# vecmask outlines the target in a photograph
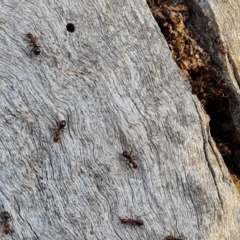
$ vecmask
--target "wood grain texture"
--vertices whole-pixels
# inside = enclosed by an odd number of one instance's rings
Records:
[[[187,239],[239,239],[240,204],[238,195],[227,170],[209,134],[208,120],[195,97],[191,95],[190,87],[171,57],[168,47],[145,1],[86,0],[78,1],[15,1],[3,0],[0,4],[0,105],[0,149],[0,201],[3,210],[10,212],[12,233],[10,237],[0,233],[0,239],[63,239],[110,239],[147,239],[155,240],[162,239],[170,233],[177,236],[182,233]],[[56,121],[67,119],[70,131],[63,132],[59,143],[53,143],[53,128],[56,128]],[[121,155],[124,150],[131,151],[138,154],[138,169],[132,171]],[[34,56],[30,51],[29,42],[26,36],[29,32],[38,37],[43,34],[38,40],[41,50],[40,56]],[[121,225],[119,218],[141,217],[144,222],[144,227],[138,227]],[[66,31],[66,25],[69,21],[76,25],[76,30],[73,34]]]

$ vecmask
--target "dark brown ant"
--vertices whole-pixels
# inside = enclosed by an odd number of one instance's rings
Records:
[[[30,33],[28,33],[27,36],[28,37],[30,42],[33,47],[31,51],[33,51],[35,55],[39,55],[40,53],[40,47],[41,46],[37,45],[37,38],[35,37]]]
[[[232,155],[232,152],[229,148],[227,144],[228,143],[216,143],[217,146],[219,150],[222,155]]]
[[[218,88],[218,90],[216,90],[216,96],[227,97],[231,96],[230,95],[229,91],[227,91],[228,89],[228,84],[222,79],[220,79],[217,84]]]
[[[134,225],[139,227],[144,225],[143,221],[139,219],[129,219],[131,218],[127,219],[121,219],[120,217],[121,224],[125,224]]]
[[[228,95],[225,90],[221,88],[217,88],[219,89],[211,89],[213,93],[213,97],[218,98],[228,98],[229,97],[229,93]]]
[[[230,95],[229,90],[228,92],[229,87],[228,89],[228,84],[221,79],[220,79],[216,85],[215,87],[211,86],[210,86],[208,90],[210,95],[214,98],[228,98]]]
[[[57,128],[56,130],[55,128],[54,136],[53,140],[55,141],[53,142],[58,142],[60,138],[60,134],[62,130],[63,130],[66,125],[66,121],[64,120],[63,120],[59,122]]]
[[[11,218],[10,214],[6,211],[5,211],[1,213],[1,215],[3,222],[3,231],[5,235],[6,233],[6,235],[10,233],[10,228],[9,219]]]
[[[218,49],[219,51],[222,55],[226,55],[227,54],[227,50],[225,48],[223,44],[223,42],[218,36],[215,40],[218,45]]]
[[[134,159],[135,158],[137,158],[137,156],[133,156],[131,155],[132,153],[132,149],[130,153],[129,153],[126,151],[125,151],[121,154],[128,160],[128,164],[133,166],[131,167],[135,169],[137,168],[137,165]]]
[[[224,90],[222,89],[216,89],[215,91],[215,95],[216,97],[220,97],[223,96],[224,92]]]

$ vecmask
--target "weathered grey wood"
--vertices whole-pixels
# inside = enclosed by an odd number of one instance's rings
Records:
[[[238,194],[223,161],[209,135],[208,120],[197,99],[191,94],[190,87],[171,57],[168,47],[145,1],[86,0],[78,1],[11,1],[3,0],[0,9],[0,78],[1,128],[0,191],[0,202],[3,206],[1,211],[6,210],[12,215],[11,226],[13,231],[11,237],[0,234],[1,239],[132,239],[162,239],[170,233],[177,236],[182,233],[187,239],[240,239],[239,212],[240,207]],[[53,130],[56,126],[55,120],[69,119],[69,131],[64,132],[59,143],[53,143]],[[138,169],[132,171],[121,156],[122,150],[132,150],[134,154],[138,152]],[[30,32],[37,37],[43,33],[38,42],[41,47],[41,56],[31,55],[26,34]],[[144,227],[125,226],[120,224],[119,216],[123,218],[142,216]],[[67,32],[65,27],[70,21],[77,27],[74,33]]]

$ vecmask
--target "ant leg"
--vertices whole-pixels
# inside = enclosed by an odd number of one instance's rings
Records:
[[[185,240],[186,239],[184,235],[183,237],[183,234],[180,235],[176,238],[179,239]]]
[[[224,90],[222,96],[223,97],[225,97],[226,98],[230,96],[230,92],[228,95]]]
[[[131,157],[132,152],[132,148],[129,154]]]
[[[216,85],[219,85],[223,80],[222,76],[219,81],[218,81]]]
[[[56,118],[54,118],[57,128],[55,130],[59,127],[59,123]]]
[[[59,124],[55,118],[54,119],[56,123],[56,127],[52,128],[54,127],[47,127],[50,129],[51,133],[51,137],[53,138],[57,129],[58,129],[58,126]]]
[[[55,128],[49,128],[51,133],[51,139],[53,140],[54,137],[57,129]]]
[[[134,172],[131,164],[128,160],[127,163],[132,172],[134,173]]]

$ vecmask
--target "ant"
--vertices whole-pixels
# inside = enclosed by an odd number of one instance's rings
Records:
[[[214,90],[215,89],[211,89],[214,93],[215,91],[215,96],[218,97],[225,97],[225,98],[230,96],[230,94],[228,90],[227,92],[228,88],[228,84],[221,78],[217,83],[216,85],[216,89]]]
[[[229,148],[227,144],[228,143],[216,143],[217,146],[219,150],[222,155],[232,155],[232,152]]]
[[[218,36],[215,40],[215,41],[218,45],[218,49],[219,51],[222,55],[226,55],[227,54],[227,50],[225,48],[223,44],[223,42]]]
[[[11,218],[10,214],[6,211],[5,211],[1,213],[1,216],[3,220],[3,230],[4,234],[7,234],[5,235],[9,234],[10,230],[9,219]]]
[[[133,156],[131,155],[132,153],[132,149],[130,153],[129,153],[126,151],[125,150],[122,154],[124,158],[125,157],[128,161],[128,164],[133,166],[131,167],[135,169],[137,168],[137,165],[135,161],[134,162],[134,158],[137,158],[137,156]]]
[[[121,224],[124,224],[135,225],[139,227],[144,225],[143,221],[139,219],[129,219],[131,218],[127,219],[121,219],[120,217]]]
[[[61,121],[57,124],[58,125],[56,130],[55,128],[54,137],[54,139],[53,137],[54,142],[58,142],[60,138],[60,134],[62,130],[64,130],[65,125],[66,127],[66,122],[67,121],[63,120]]]
[[[37,38],[35,37],[30,33],[28,33],[27,36],[28,37],[30,42],[33,47],[31,51],[33,51],[35,55],[39,55],[40,53],[40,46],[37,45]]]

